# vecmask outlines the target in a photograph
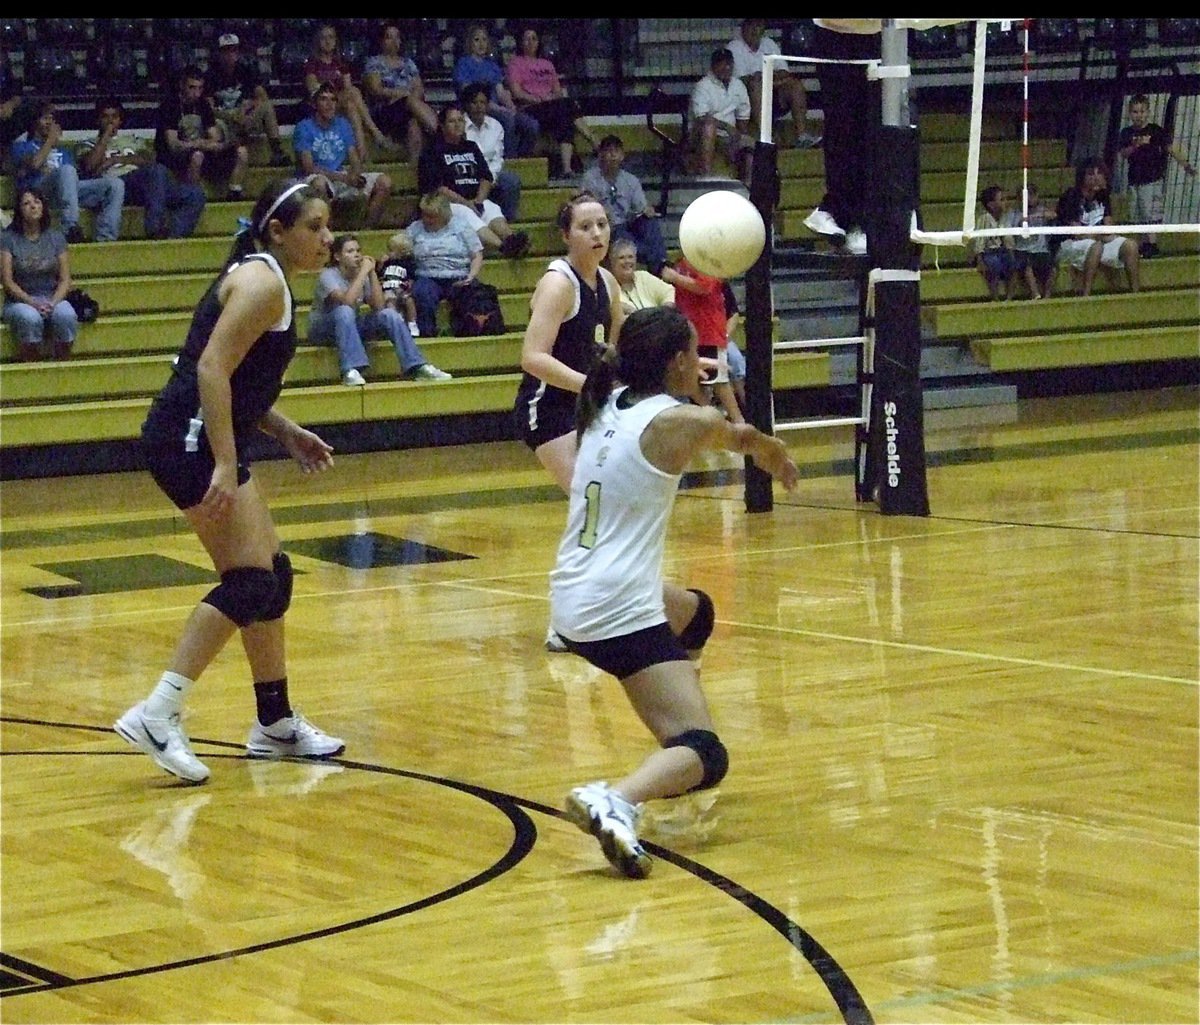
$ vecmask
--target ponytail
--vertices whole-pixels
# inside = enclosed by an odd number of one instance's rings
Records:
[[[257,201],[249,218],[239,218],[233,245],[225,263],[225,269],[242,260],[247,256],[267,248],[270,222],[277,220],[289,228],[297,221],[307,202],[321,197],[307,182],[290,179],[277,179],[268,183]]]
[[[616,365],[618,356],[616,348],[610,346],[587,374],[577,401],[576,412],[577,444],[581,441],[584,434],[598,416],[601,408],[607,400],[617,380]]]

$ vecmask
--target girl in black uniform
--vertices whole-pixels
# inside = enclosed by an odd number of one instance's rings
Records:
[[[297,343],[293,297],[287,277],[295,271],[318,271],[327,264],[332,241],[327,204],[307,184],[282,181],[269,184],[254,208],[249,227],[239,234],[225,268],[198,304],[188,335],[168,382],[154,401],[142,429],[143,450],[151,476],[187,519],[211,557],[221,581],[192,612],[168,668],[148,697],[125,712],[113,725],[118,735],[150,756],[163,769],[188,782],[203,783],[210,772],[195,756],[181,724],[181,707],[192,684],[239,629],[253,676],[258,715],[246,745],[251,757],[328,757],[344,751],[343,742],[318,730],[292,709],[288,700],[283,618],[291,598],[292,572],[287,555],[283,553],[268,509],[250,474],[244,448],[256,429],[276,438],[307,473],[327,469],[332,463],[332,447],[273,408]]]
[[[587,373],[617,335],[624,315],[620,302],[621,289],[603,264],[610,240],[610,225],[604,206],[591,192],[580,192],[561,208],[557,220],[568,250],[566,258],[553,260],[535,288],[531,301],[531,316],[523,340],[521,365],[524,372],[514,408],[520,435],[561,488],[568,494],[576,457],[575,406]]]

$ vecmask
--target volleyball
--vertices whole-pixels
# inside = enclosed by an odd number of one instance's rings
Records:
[[[759,211],[747,198],[733,191],[717,190],[702,194],[690,203],[680,219],[679,239],[682,252],[692,266],[703,273],[723,279],[743,275],[761,255],[766,237],[765,227]]]

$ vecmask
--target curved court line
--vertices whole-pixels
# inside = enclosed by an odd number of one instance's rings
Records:
[[[394,909],[340,924],[232,950],[106,974],[36,985],[0,992],[0,998],[143,976],[213,962],[318,939],[392,919],[432,906],[475,888],[513,868],[532,851],[538,831],[525,809],[568,821],[565,812],[532,800],[445,777],[335,757],[324,761],[351,769],[402,777],[440,785],[474,796],[502,811],[514,825],[514,840],[507,852],[490,867],[453,887]],[[814,937],[769,902],[729,878],[649,840],[642,843],[649,851],[737,901],[777,932],[809,963],[832,997],[846,1025],[874,1025],[874,1018],[848,974]],[[111,728],[0,715],[0,722],[71,729],[110,734]],[[3,750],[0,757],[42,755],[138,757],[137,751],[67,752],[37,750]],[[192,738],[192,743],[242,750],[241,744]],[[244,755],[207,755],[211,757],[246,760]]]

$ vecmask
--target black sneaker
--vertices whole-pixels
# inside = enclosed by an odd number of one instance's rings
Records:
[[[69,227],[65,234],[66,241],[70,244],[82,243],[86,240],[81,228],[77,224]]]
[[[1142,249],[1141,254],[1142,258],[1146,258],[1149,259],[1158,257],[1160,254],[1159,246],[1155,243],[1145,243]]]
[[[245,200],[244,191],[241,189],[229,189],[225,197],[225,202],[241,202]]]

